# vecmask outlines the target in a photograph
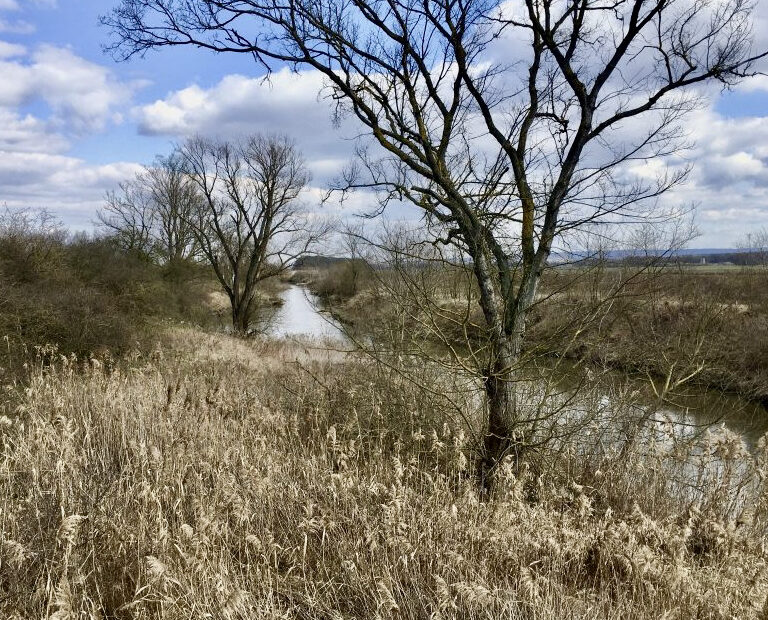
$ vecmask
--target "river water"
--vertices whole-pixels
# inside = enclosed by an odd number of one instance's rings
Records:
[[[345,337],[339,324],[326,312],[321,310],[319,300],[305,287],[291,285],[281,293],[282,305],[266,321],[266,332],[277,337],[300,337],[334,341],[343,341]]]
[[[672,403],[667,402],[658,410],[658,414],[674,422],[698,426],[714,423],[721,423],[740,434],[750,447],[754,447],[760,437],[768,431],[768,410],[762,405],[735,395],[699,387],[692,387],[684,394],[677,394]],[[331,344],[348,343],[340,325],[326,312],[321,309],[319,301],[306,287],[292,285],[281,293],[283,303],[281,307],[265,319],[264,332],[277,337],[312,339]],[[630,378],[619,372],[612,372],[603,376],[606,385],[612,381],[614,385],[628,381],[641,393],[640,398],[651,404],[654,398],[648,381]],[[565,386],[578,384],[578,379],[567,374],[582,372],[569,366],[558,365],[558,380]]]

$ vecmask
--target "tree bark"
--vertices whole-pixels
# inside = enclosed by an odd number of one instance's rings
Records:
[[[249,309],[245,303],[232,300],[232,323],[235,333],[242,336],[246,336],[248,333],[250,325],[250,314]]]
[[[496,287],[492,281],[493,275],[488,269],[487,261],[478,261],[475,271],[481,291],[481,302],[489,329],[491,343],[491,354],[484,378],[484,386],[487,404],[488,416],[484,441],[481,474],[483,486],[490,487],[496,467],[506,456],[511,456],[517,464],[522,457],[530,432],[530,424],[521,411],[518,397],[522,348],[526,330],[527,315],[534,302],[540,270],[533,266],[524,276],[518,290],[518,295],[511,299],[505,299],[495,293]],[[488,291],[484,296],[482,290]]]
[[[488,421],[484,444],[483,478],[489,481],[494,469],[503,458],[509,454],[517,457],[516,434],[519,421],[518,416],[517,388],[516,377],[519,354],[511,338],[503,334],[493,346],[494,350],[484,382],[488,411]]]

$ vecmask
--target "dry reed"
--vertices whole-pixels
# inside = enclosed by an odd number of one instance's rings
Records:
[[[661,442],[626,454],[563,446],[544,468],[504,468],[492,497],[481,497],[472,474],[472,440],[458,424],[448,423],[441,405],[412,386],[362,360],[335,355],[324,356],[287,343],[252,342],[177,329],[162,350],[130,364],[81,366],[61,362],[37,369],[16,410],[0,428],[0,616],[4,618],[164,618],[295,618],[340,620],[346,618],[766,618],[765,520],[768,498],[762,486],[767,454],[749,455],[734,436],[717,432],[706,440],[718,456],[718,477],[709,477],[682,494],[668,483],[681,469],[681,446]]]

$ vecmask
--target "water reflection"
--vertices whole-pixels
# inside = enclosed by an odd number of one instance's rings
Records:
[[[735,394],[706,388],[692,384],[666,395],[664,400],[660,401],[653,388],[649,379],[636,378],[621,372],[608,370],[587,381],[588,386],[602,394],[605,401],[612,402],[617,398],[617,394],[623,394],[622,399],[631,394],[631,400],[649,413],[648,419],[659,427],[672,426],[678,436],[691,437],[704,431],[710,426],[723,424],[729,429],[739,434],[752,450],[760,439],[768,430],[768,409],[763,405]],[[535,370],[529,368],[529,379],[541,382],[550,382],[566,393],[579,389],[585,373],[589,375],[593,373],[571,363],[559,360],[551,364],[540,363]],[[656,383],[664,383],[657,379]]]
[[[730,429],[740,434],[751,449],[768,430],[768,410],[762,405],[735,395],[693,386],[659,403],[648,380],[632,378],[618,371],[609,371],[588,382],[595,392],[612,402],[618,392],[634,392],[634,401],[643,408],[653,408],[652,420],[660,427],[672,426],[684,436],[690,436],[702,431],[709,425],[723,423]],[[348,342],[341,327],[328,313],[321,310],[319,301],[306,287],[290,286],[281,293],[283,305],[261,315],[257,331],[278,337],[299,337],[344,343]],[[539,360],[537,364],[528,368],[526,380],[538,385],[547,384],[564,394],[572,394],[583,382],[585,370],[568,362]]]
[[[307,337],[325,340],[344,341],[345,337],[342,329],[329,313],[320,310],[319,301],[313,294],[304,287],[296,286],[290,286],[281,293],[282,305],[271,312],[262,317],[258,327],[260,331],[276,337]]]

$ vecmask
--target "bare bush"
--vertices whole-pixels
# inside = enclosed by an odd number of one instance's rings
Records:
[[[33,282],[56,269],[60,256],[60,249],[67,237],[62,225],[49,212],[42,210],[12,210],[6,207],[0,214],[0,271],[7,280],[26,283]]]

